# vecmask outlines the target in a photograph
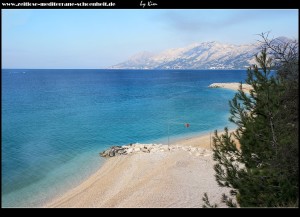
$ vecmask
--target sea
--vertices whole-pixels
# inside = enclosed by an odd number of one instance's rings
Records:
[[[187,138],[206,133],[212,133],[216,130],[222,131],[226,126],[234,130],[234,125],[228,121],[229,115],[229,101],[234,97],[235,91],[227,89],[207,87],[213,82],[244,82],[247,75],[246,70],[119,70],[87,69],[2,69],[2,125],[1,129],[2,155],[2,207],[42,207],[48,202],[76,186],[99,169],[105,160],[98,156],[100,152],[111,146],[135,143],[161,143],[166,144],[181,138]]]

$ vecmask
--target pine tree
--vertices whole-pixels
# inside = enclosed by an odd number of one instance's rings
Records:
[[[273,53],[272,58],[268,57],[268,50],[272,50],[272,43],[263,37],[266,41],[265,46],[262,50],[261,54],[256,56],[257,65],[252,66],[248,71],[247,83],[253,86],[253,89],[248,96],[241,89],[230,102],[230,111],[231,115],[230,120],[237,125],[237,130],[231,135],[226,127],[224,135],[218,135],[217,130],[213,139],[214,145],[214,160],[218,162],[214,167],[216,174],[216,180],[221,187],[228,187],[232,189],[230,193],[241,207],[266,207],[289,206],[298,206],[299,191],[298,142],[298,79],[294,79],[298,77],[298,63],[297,58],[292,58],[286,54],[279,58]],[[234,202],[225,195],[223,195],[223,201],[231,206],[235,206]],[[277,73],[271,71],[273,65],[277,67]],[[234,137],[238,141],[240,148],[233,138]],[[280,47],[276,52],[283,51]]]

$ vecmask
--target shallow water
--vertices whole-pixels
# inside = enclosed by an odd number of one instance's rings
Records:
[[[229,113],[229,106],[228,102],[234,95],[234,91],[223,89],[208,88],[209,84],[216,82],[242,82],[246,77],[246,71],[232,70],[111,70],[56,70],[2,69],[2,207],[33,207],[40,206],[53,197],[76,185],[99,168],[103,162],[99,157],[99,152],[112,145],[120,145],[138,142],[162,142],[167,143],[167,138],[174,139],[203,132],[207,132],[233,125],[228,121]],[[187,129],[185,123],[191,124]]]

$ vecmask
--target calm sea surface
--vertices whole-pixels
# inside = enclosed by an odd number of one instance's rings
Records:
[[[99,152],[112,145],[122,145],[130,143],[160,142],[167,143],[169,127],[170,142],[180,137],[189,137],[196,133],[204,133],[211,132],[215,129],[222,130],[225,126],[234,127],[228,122],[229,112],[229,106],[228,101],[235,95],[233,90],[207,88],[212,82],[244,82],[246,75],[246,70],[115,70],[54,70],[2,69],[2,207],[31,207],[40,206],[47,201],[79,183],[98,169],[104,161],[99,156]],[[190,123],[190,127],[186,128],[183,123]]]

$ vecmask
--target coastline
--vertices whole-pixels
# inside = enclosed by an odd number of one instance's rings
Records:
[[[234,90],[239,90],[239,88],[241,84],[236,82],[232,82],[230,83],[213,83],[210,85],[208,86],[211,88],[222,88]],[[250,93],[250,90],[253,90],[253,87],[251,85],[247,84],[242,84],[242,90],[246,93]]]
[[[212,158],[212,143],[213,132],[207,133],[203,133],[195,134],[188,138],[180,137],[170,142],[170,147],[178,147],[168,149],[172,151],[162,151],[147,153],[140,152],[108,158],[99,170],[82,182],[82,183],[46,204],[45,207],[201,207],[204,203],[201,199],[206,192],[212,204],[216,203],[220,207],[227,207],[221,201],[222,193],[229,194],[229,189],[219,187],[214,176],[215,172],[213,168],[215,163]],[[240,85],[239,83],[214,83],[209,86],[238,90]],[[205,154],[201,154],[190,151],[191,147],[205,151]],[[243,86],[243,90],[249,93],[251,87]]]
[[[202,207],[203,204],[202,197],[206,191],[210,199],[211,203],[216,203],[221,207],[225,205],[220,202],[222,193],[229,193],[228,189],[219,187],[215,180],[213,166],[215,163],[212,158],[212,152],[210,148],[210,134],[205,135],[197,136],[191,138],[178,140],[171,143],[170,146],[175,146],[179,144],[183,147],[193,147],[202,148],[207,153],[201,156],[196,156],[192,153],[184,148],[182,150],[162,151],[154,153],[137,153],[130,155],[118,156],[107,159],[98,171],[89,177],[79,185],[61,196],[47,203],[45,207]]]

